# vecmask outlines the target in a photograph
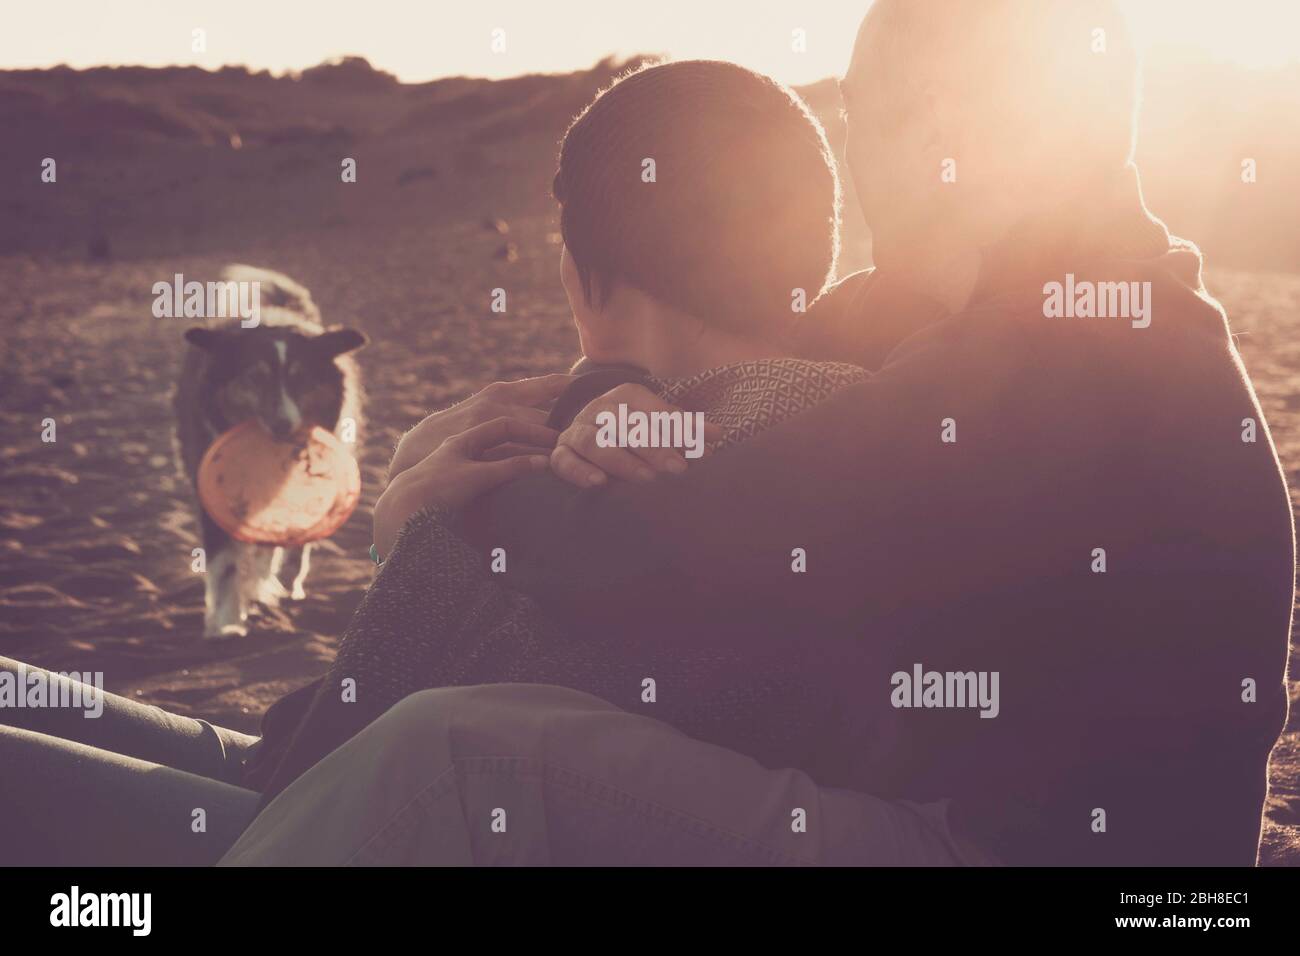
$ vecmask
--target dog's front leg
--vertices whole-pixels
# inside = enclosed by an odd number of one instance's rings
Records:
[[[204,637],[243,636],[247,634],[246,620],[248,607],[241,580],[239,553],[243,546],[236,542],[228,540],[208,549],[205,585]]]

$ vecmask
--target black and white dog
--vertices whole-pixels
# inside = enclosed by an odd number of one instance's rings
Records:
[[[350,328],[323,329],[318,310],[306,289],[279,273],[235,264],[222,272],[225,282],[258,283],[259,321],[254,327],[242,327],[239,317],[186,330],[188,342],[174,399],[178,458],[188,478],[194,485],[202,457],[217,435],[242,422],[253,418],[277,439],[286,439],[303,428],[318,425],[334,432],[355,452],[360,442],[362,394],[359,369],[350,354],[367,343],[366,335]],[[254,600],[274,607],[283,596],[302,600],[309,567],[310,543],[287,555],[285,548],[236,542],[217,526],[196,501],[206,561],[204,636],[245,635],[248,610]]]

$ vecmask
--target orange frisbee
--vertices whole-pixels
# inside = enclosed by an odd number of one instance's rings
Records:
[[[201,505],[216,524],[238,541],[281,546],[296,546],[330,536],[347,520],[359,501],[360,475],[356,460],[336,435],[318,426],[287,441],[277,441],[253,419],[222,433],[206,451],[198,470],[198,495]]]

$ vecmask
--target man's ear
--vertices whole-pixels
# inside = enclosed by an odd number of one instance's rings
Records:
[[[312,340],[312,346],[319,355],[328,358],[333,358],[359,349],[368,344],[369,339],[365,334],[357,330],[349,328],[338,328],[323,333]]]
[[[221,331],[199,326],[188,328],[184,335],[185,340],[196,347],[205,351],[212,352],[218,350],[226,340]]]

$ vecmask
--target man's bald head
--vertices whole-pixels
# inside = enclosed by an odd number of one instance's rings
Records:
[[[991,203],[1001,183],[1013,191],[998,201],[1042,202],[1049,187],[1057,196],[1127,165],[1132,155],[1137,94],[1137,62],[1122,15],[1113,0],[876,0],[861,26],[843,87],[848,118],[850,163],[868,218],[890,218],[889,200],[909,202],[912,214],[924,217],[927,196],[944,204],[943,216],[951,217],[954,202]],[[939,197],[940,165],[951,159],[961,191]]]

